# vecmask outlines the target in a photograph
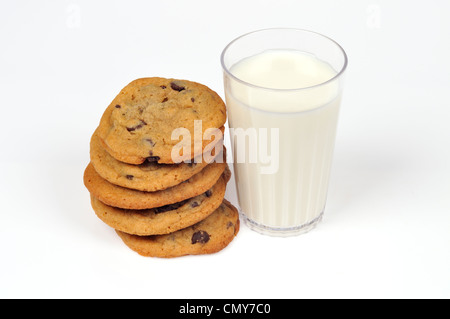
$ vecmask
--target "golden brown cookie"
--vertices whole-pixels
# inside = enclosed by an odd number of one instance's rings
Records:
[[[141,191],[152,192],[165,189],[179,184],[195,175],[208,165],[208,162],[204,161],[197,163],[161,164],[154,162],[145,162],[139,165],[133,165],[118,161],[113,157],[103,148],[96,132],[91,136],[90,149],[90,158],[92,164],[99,175],[111,183],[120,186]],[[223,148],[223,152],[217,156],[218,162],[225,162],[225,148]]]
[[[95,170],[92,164],[89,164],[85,170],[84,177],[84,184],[91,194],[106,205],[119,208],[140,210],[163,206],[182,201],[186,199],[194,197],[203,193],[210,189],[224,173],[228,183],[231,173],[226,163],[213,163],[208,165],[201,171],[189,179],[173,187],[164,190],[153,192],[144,192],[126,188],[112,184],[101,177]]]
[[[131,235],[120,231],[116,231],[123,241],[129,248],[143,256],[150,257],[161,257],[166,258],[177,257],[187,255],[195,255],[216,253],[224,248],[232,241],[239,231],[240,225],[237,209],[225,199],[222,204],[207,218],[194,225],[166,235],[146,236],[141,236]]]
[[[215,129],[223,132],[226,119],[226,109],[225,104],[218,94],[204,85],[190,81],[155,77],[138,79],[129,84],[118,94],[105,111],[100,122],[98,133],[105,149],[115,158],[120,161],[132,164],[140,164],[146,161],[151,161],[173,165],[172,148],[181,141],[190,142],[190,151],[175,159],[177,163],[191,159],[213,148],[219,139],[210,138],[214,141],[205,139],[204,133],[209,129]],[[185,141],[183,137],[177,136],[172,140],[174,130],[184,127],[190,135]]]
[[[155,208],[143,210],[130,210],[118,208],[106,205],[96,198],[91,195],[91,203],[95,212],[100,219],[112,228],[131,234],[140,235],[151,235],[171,233],[175,231],[192,225],[209,216],[221,203],[225,194],[226,182],[226,177],[222,176],[211,189],[200,195],[177,203]]]

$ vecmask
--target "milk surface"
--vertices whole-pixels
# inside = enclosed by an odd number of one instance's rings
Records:
[[[250,224],[289,231],[296,231],[310,226],[321,218],[325,206],[341,96],[341,92],[338,81],[334,78],[337,73],[330,65],[309,54],[292,50],[269,50],[240,61],[231,67],[230,71],[236,78],[231,77],[225,79],[226,99],[228,109],[230,128],[279,130],[279,141],[268,140],[266,149],[271,150],[274,142],[278,144],[279,163],[276,171],[267,174],[267,162],[260,159],[255,163],[246,162],[234,163],[235,175],[240,207]],[[232,143],[235,160],[237,151],[251,151],[250,145],[238,145],[232,135]]]

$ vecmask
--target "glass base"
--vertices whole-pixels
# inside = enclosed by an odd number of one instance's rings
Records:
[[[289,227],[276,227],[266,226],[256,222],[250,219],[241,212],[241,216],[247,226],[251,229],[255,231],[264,235],[283,237],[295,236],[303,234],[308,232],[315,228],[322,220],[323,216],[323,212],[317,217],[313,220],[308,223],[299,226]]]

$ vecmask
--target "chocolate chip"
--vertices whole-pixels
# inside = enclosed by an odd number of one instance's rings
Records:
[[[207,197],[211,197],[212,195],[212,190],[209,190],[205,192],[205,194]]]
[[[191,99],[192,102],[195,102],[195,98],[193,96]]]
[[[144,161],[144,162],[136,166],[143,171],[147,172],[150,171],[157,169],[157,168],[159,164],[156,162],[151,163],[153,162]]]
[[[155,146],[156,144],[157,143],[153,142],[153,140],[149,138],[146,138],[145,141],[149,143],[151,146]]]
[[[164,85],[159,86],[163,89],[164,89],[168,88]]]
[[[187,201],[186,199],[185,201],[179,202],[172,204],[167,205],[155,208],[154,210],[156,214],[165,212],[169,211],[174,210],[184,205]]]
[[[126,175],[126,178],[129,180],[133,180],[134,176],[132,175]]]
[[[210,235],[205,231],[198,231],[193,234],[191,241],[192,244],[201,243],[206,243],[209,241],[210,237]]]
[[[150,163],[159,161],[160,157],[158,156],[150,156],[145,159],[149,162],[150,162]]]
[[[141,128],[146,125],[148,124],[145,121],[141,120],[140,119],[140,123],[138,125],[131,127],[127,127],[127,129],[126,127],[127,131],[131,132]]]
[[[116,105],[115,108],[121,108],[121,106],[120,105]]]
[[[172,82],[170,84],[172,89],[176,91],[180,92],[186,89],[185,88],[185,87],[177,85],[176,83]]]
[[[233,226],[235,225],[230,221],[227,223],[227,229],[228,229]]]
[[[199,206],[200,204],[196,201],[195,201],[191,203],[191,207],[194,208]]]
[[[162,103],[167,102],[168,101],[168,97],[165,97],[162,101]]]

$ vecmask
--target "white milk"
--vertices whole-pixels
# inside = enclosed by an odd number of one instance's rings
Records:
[[[270,227],[294,234],[309,230],[321,219],[325,206],[341,96],[339,84],[336,80],[328,81],[336,76],[336,71],[328,64],[311,55],[293,50],[269,50],[236,63],[230,70],[233,75],[245,83],[231,77],[225,79],[226,99],[228,109],[230,128],[267,128],[269,138],[271,129],[279,129],[279,141],[269,140],[266,146],[270,153],[271,147],[278,144],[279,163],[274,167],[279,169],[275,172],[268,168],[269,164],[259,156],[257,163],[236,163],[237,152],[242,151],[249,152],[250,148],[247,142],[244,148],[232,139],[235,163],[234,167],[240,207],[250,226],[260,231],[270,233]],[[273,165],[276,160],[275,156],[271,159]],[[260,144],[262,136],[258,136]]]

